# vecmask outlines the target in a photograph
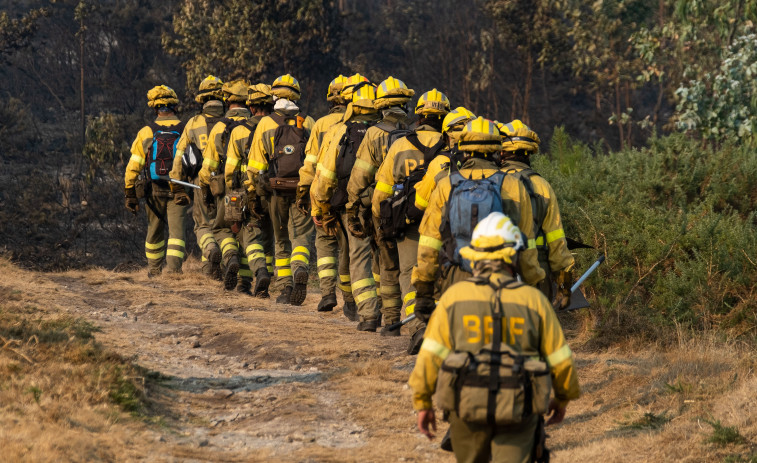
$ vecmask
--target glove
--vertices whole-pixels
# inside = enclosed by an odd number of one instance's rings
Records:
[[[297,209],[306,215],[310,215],[311,204],[310,197],[310,186],[306,185],[302,185],[298,187],[295,205],[296,204]]]
[[[427,324],[432,313],[435,308],[436,304],[433,298],[423,297],[418,297],[416,292],[415,306],[414,311],[416,318]]]
[[[564,310],[570,305],[571,295],[571,291],[570,286],[573,279],[572,270],[564,270],[553,273],[553,278],[557,286],[557,291],[555,298],[554,307],[558,310]]]
[[[215,198],[210,189],[209,185],[202,185],[201,190],[203,198],[203,202],[206,206],[211,215],[213,210],[215,212],[216,206]]]
[[[136,196],[136,192],[134,187],[125,189],[125,208],[134,214],[138,213],[139,207],[139,201]]]
[[[356,211],[352,210],[347,212],[347,228],[351,235],[359,239],[364,239],[367,235],[363,226],[359,218],[355,215]]]
[[[337,217],[329,213],[323,216],[322,221],[322,227],[327,235],[333,236],[337,236],[338,226]]]
[[[248,192],[247,199],[247,208],[250,214],[254,219],[259,221],[264,217],[265,213],[259,198],[254,192]]]
[[[190,199],[183,186],[173,183],[169,183],[171,191],[174,197],[174,201],[176,205],[183,206],[190,204]]]
[[[313,223],[318,227],[322,227],[322,221],[323,217],[319,215],[317,216],[313,216],[312,219]]]
[[[376,237],[376,230],[374,226],[372,213],[370,208],[364,210],[363,217],[363,221],[365,232],[368,237]]]

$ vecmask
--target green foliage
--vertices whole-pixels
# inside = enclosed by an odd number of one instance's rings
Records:
[[[567,235],[593,245],[607,255],[607,261],[588,282],[589,293],[595,295],[593,306],[601,322],[599,336],[616,336],[621,328],[624,336],[634,334],[665,341],[676,326],[694,330],[713,328],[731,329],[738,335],[757,336],[757,261],[757,232],[754,212],[757,199],[751,181],[757,173],[757,160],[747,147],[728,144],[715,151],[703,151],[698,142],[679,135],[652,139],[650,148],[640,150],[630,149],[602,155],[581,144],[573,143],[561,129],[556,129],[549,156],[538,156],[533,165],[552,185],[558,197]],[[597,257],[589,251],[577,251],[577,269],[585,269]]]
[[[89,118],[86,131],[86,140],[82,152],[84,157],[87,161],[88,169],[85,177],[90,183],[102,169],[113,177],[122,175],[123,169],[130,155],[129,147],[126,142],[128,136],[124,131],[126,117],[111,114],[103,114],[99,116]]]
[[[733,455],[726,457],[723,461],[723,463],[757,463],[757,453],[754,453],[750,455]]]
[[[682,130],[698,132],[703,138],[717,142],[726,139],[738,139],[746,143],[753,144],[757,130],[757,34],[749,33],[738,37],[725,54],[718,70],[711,73],[705,73],[701,79],[691,80],[676,91],[679,101],[677,109],[679,113],[677,126]]]
[[[290,73],[300,80],[304,98],[310,98],[310,93],[324,94],[329,81],[338,74],[337,46],[339,42],[340,22],[335,2],[331,0],[282,1],[272,0],[257,2],[230,0],[219,2],[204,0],[183,0],[173,19],[174,36],[164,34],[163,43],[168,52],[181,58],[187,74],[187,84],[190,94],[194,94],[201,80],[209,74],[219,75],[224,81],[242,77],[255,82],[263,81],[269,84],[279,74]]]
[[[0,11],[0,62],[4,62],[10,55],[28,46],[31,39],[39,27],[38,19],[49,14],[48,10],[41,8],[27,12],[21,19],[11,19],[6,11]]]
[[[122,368],[118,366],[114,366],[109,373],[111,377],[111,389],[109,393],[109,398],[124,410],[135,414],[142,409],[143,399],[143,393],[135,384],[132,378],[129,378],[124,375]]]
[[[34,127],[34,120],[28,107],[22,100],[10,96],[7,100],[0,98],[0,139],[4,140],[9,146],[21,149],[30,149],[36,140],[36,133]]]
[[[39,405],[41,396],[42,395],[42,391],[39,387],[33,386],[31,386],[25,391],[33,395],[32,396],[35,402]]]
[[[738,430],[735,426],[723,426],[719,420],[713,421],[704,421],[713,428],[713,433],[706,441],[712,443],[722,446],[725,446],[731,444],[743,443],[745,440]]]

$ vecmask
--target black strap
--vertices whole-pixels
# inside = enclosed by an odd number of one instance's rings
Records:
[[[151,197],[145,197],[145,203],[147,206],[159,219],[161,221],[165,224],[168,225],[166,218],[156,210],[151,200]]]
[[[443,137],[440,138],[437,143],[429,147],[420,142],[417,132],[414,132],[406,136],[406,138],[417,150],[421,151],[424,155],[424,162],[426,165],[434,158],[444,145]]]
[[[492,350],[490,360],[489,392],[487,403],[487,423],[491,426],[496,426],[496,420],[495,416],[496,410],[496,396],[499,389],[500,378],[499,373],[499,366],[501,362],[501,355],[500,346],[502,339],[502,315],[501,300],[499,296],[499,288],[496,288],[494,292],[495,301],[493,315],[493,323]]]

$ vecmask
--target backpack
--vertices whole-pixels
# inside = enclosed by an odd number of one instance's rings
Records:
[[[184,128],[184,123],[168,126],[160,125],[152,121],[149,125],[153,133],[153,137],[148,152],[145,168],[149,175],[147,175],[151,181],[157,183],[162,186],[167,187],[169,182],[168,177],[169,172],[171,171],[178,141]]]
[[[440,229],[447,262],[462,267],[465,271],[472,273],[470,262],[460,256],[460,249],[470,244],[473,231],[478,222],[493,212],[503,212],[501,190],[505,176],[504,172],[498,171],[489,177],[477,180],[465,178],[459,171],[455,171],[450,174],[451,189],[448,200],[445,206],[444,217]]]
[[[288,193],[296,191],[299,180],[299,169],[303,166],[305,157],[305,149],[308,139],[308,131],[302,126],[305,119],[301,116],[287,116],[279,113],[275,113],[269,116],[278,124],[273,136],[273,155],[270,163],[271,171],[270,185],[273,190]]]
[[[372,125],[370,122],[354,121],[350,121],[346,123],[346,130],[339,143],[339,151],[336,162],[337,186],[333,194],[330,202],[333,208],[338,208],[343,207],[348,201],[347,187],[352,170],[352,168],[356,161],[356,155],[359,147],[366,134],[368,128]]]
[[[495,291],[494,297],[495,301],[492,313],[492,342],[485,345],[475,354],[465,351],[456,351],[448,355],[441,366],[436,387],[437,405],[446,412],[455,411],[463,422],[475,424],[493,426],[513,425],[522,422],[533,414],[541,415],[547,412],[551,393],[551,374],[546,362],[534,359],[527,353],[520,353],[502,340],[503,310],[500,291],[518,288],[522,283],[512,281],[502,287],[495,287],[487,280],[469,279],[477,284],[489,284]]]
[[[414,131],[406,128],[398,128],[397,125],[390,123],[386,121],[381,121],[376,124],[376,127],[380,128],[384,131],[388,133],[388,137],[386,147],[387,152],[396,141],[400,139],[409,136]]]
[[[395,185],[394,195],[380,203],[380,225],[383,235],[386,239],[400,239],[404,237],[404,231],[409,224],[419,223],[424,213],[414,206],[415,200],[415,185],[421,181],[426,171],[426,167],[436,156],[441,150],[444,145],[444,141],[441,137],[438,142],[430,147],[423,145],[420,141],[415,131],[405,137],[415,148],[423,153],[425,162],[414,169],[405,179],[402,184]]]
[[[543,231],[542,226],[546,217],[547,209],[540,207],[540,203],[537,199],[538,196],[535,191],[531,177],[540,175],[531,169],[524,169],[520,171],[516,171],[513,169],[505,171],[505,174],[514,176],[523,184],[528,194],[530,199],[534,224],[534,234],[536,239],[542,237],[542,243],[539,247],[541,252],[547,249],[546,237]]]
[[[192,181],[198,174],[202,167],[203,160],[202,151],[194,142],[190,142],[182,157],[183,173]],[[206,134],[211,132],[212,128],[222,119],[220,117],[204,116],[206,124]]]

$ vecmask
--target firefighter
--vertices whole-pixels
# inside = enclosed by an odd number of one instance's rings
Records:
[[[459,256],[454,229],[471,228],[471,223],[457,224],[449,211],[453,207],[447,207],[452,188],[452,175],[440,179],[432,194],[419,229],[420,236],[417,254],[417,264],[413,270],[412,281],[416,291],[416,302],[415,311],[418,321],[412,348],[416,353],[422,341],[423,322],[434,309],[435,284],[440,266],[440,257],[444,258],[441,275],[440,294],[455,282],[471,277]],[[501,136],[492,121],[479,117],[467,123],[460,136],[458,147],[463,153],[463,163],[458,172],[461,179],[484,181],[492,179],[499,170],[492,158],[501,148]],[[533,239],[530,201],[523,185],[512,176],[502,175],[500,190],[502,211],[516,223],[529,240]],[[520,261],[521,274],[529,285],[537,285],[544,277],[544,271],[539,267],[535,245],[531,244],[529,248],[523,251]],[[442,226],[446,231],[443,237]]]
[[[404,189],[405,180],[417,170],[425,169],[425,164],[433,159],[443,147],[443,143],[441,131],[444,118],[450,110],[449,98],[435,88],[421,95],[416,105],[415,112],[419,117],[418,125],[412,133],[394,143],[388,152],[376,175],[376,185],[372,201],[373,215],[381,215],[381,202],[393,197],[396,188],[403,186],[402,193],[407,197],[411,197],[412,192]],[[396,240],[400,266],[400,284],[406,316],[412,315],[415,308],[416,291],[411,282],[411,272],[416,260],[419,238],[418,223],[407,223],[402,232],[402,237]],[[415,336],[422,326],[421,322],[414,320],[407,325],[411,336]],[[420,345],[420,341],[412,339],[407,352],[417,352],[415,345]],[[415,188],[409,184],[410,189]]]
[[[429,165],[422,179],[416,186],[414,205],[422,214],[428,205],[428,201],[440,178],[449,175],[451,171],[459,169],[462,159],[462,155],[457,147],[457,143],[464,127],[471,120],[475,119],[475,115],[464,107],[457,107],[444,117],[442,131],[445,148]]]
[[[379,262],[381,309],[385,326],[381,331],[381,336],[399,336],[399,330],[386,330],[387,326],[399,321],[402,304],[401,290],[399,283],[399,258],[396,241],[380,235],[379,216],[372,211],[371,202],[376,181],[376,172],[386,156],[391,142],[407,134],[408,103],[414,94],[414,90],[408,88],[404,82],[393,77],[389,77],[377,86],[374,107],[380,111],[382,118],[377,124],[367,129],[365,136],[357,152],[357,157],[347,186],[348,200],[346,205],[347,219],[346,225],[350,233],[357,238],[364,238],[373,230],[372,240],[378,249]]]
[[[347,102],[341,93],[347,78],[339,74],[328,86],[326,98],[330,105],[329,113],[316,121],[311,132],[305,151],[306,155],[303,166],[299,172],[299,179],[296,202],[297,208],[304,214],[310,217],[312,210],[311,205],[310,190],[315,176],[319,153],[325,136],[328,130],[341,121],[346,110]],[[351,292],[344,289],[347,285],[341,285],[345,277],[349,283],[349,265],[347,253],[339,254],[338,236],[327,235],[321,227],[316,227],[315,244],[317,259],[317,269],[321,294],[321,299],[317,307],[317,312],[330,311],[337,305],[336,290],[338,278],[345,303],[354,303]]]
[[[430,428],[436,429],[432,397],[437,390],[439,370],[448,366],[444,362],[458,351],[476,355],[485,345],[489,349],[506,344],[519,355],[539,358],[550,374],[554,398],[540,397],[549,416],[547,426],[560,423],[564,418],[568,401],[579,398],[580,390],[572,354],[551,304],[537,289],[517,282],[514,278],[517,272],[515,263],[523,247],[521,231],[504,215],[495,211],[476,225],[469,247],[462,248],[461,253],[472,262],[474,278],[454,284],[442,296],[429,321],[424,340],[409,382],[413,395],[413,406],[418,412],[417,424],[420,432],[430,438],[434,437]],[[536,413],[525,414],[519,422],[504,427],[462,420],[461,416],[471,416],[470,406],[454,398],[455,408],[448,412],[452,448],[458,462],[510,462],[547,461],[543,446],[543,417]],[[495,345],[496,336],[492,331],[494,315],[501,315],[501,344]],[[479,387],[477,391],[470,387],[469,392],[492,400],[487,387]],[[514,409],[518,399],[517,395],[510,403],[495,402],[500,413],[499,407]],[[462,379],[462,388],[470,383]],[[491,378],[488,373],[482,380]],[[438,388],[445,388],[440,381]]]
[[[247,177],[248,175],[247,192],[248,209],[255,218],[261,218],[266,212],[262,204],[268,201],[275,242],[274,272],[277,286],[283,288],[275,302],[284,304],[301,305],[306,298],[310,255],[314,231],[314,226],[307,214],[303,214],[295,205],[299,174],[309,133],[314,124],[313,118],[301,114],[296,102],[301,95],[299,82],[288,73],[276,78],[271,87],[274,100],[274,112],[262,118],[255,131],[248,156]]]
[[[561,309],[569,306],[571,293],[572,272],[575,262],[568,248],[555,192],[547,181],[531,168],[532,155],[538,152],[540,140],[537,134],[519,120],[515,120],[507,124],[502,124],[498,126],[502,135],[502,169],[507,174],[511,174],[523,182],[530,197],[535,226],[534,233],[539,262],[546,275],[538,287],[550,301],[556,298],[556,307]],[[553,280],[556,284],[558,291],[553,295]]]
[[[179,101],[174,90],[167,86],[161,85],[153,88],[147,92],[148,106],[155,109],[156,119],[139,131],[131,147],[131,156],[125,170],[125,207],[136,215],[139,208],[139,198],[144,197],[148,220],[148,228],[145,243],[145,251],[148,262],[148,276],[152,277],[160,275],[164,261],[170,272],[180,273],[186,256],[184,222],[187,206],[174,203],[169,183],[169,175],[175,156],[174,147],[183,130],[184,125],[175,114],[175,108]],[[167,244],[164,236],[166,224],[168,228],[168,240]]]
[[[316,218],[326,234],[337,235],[345,233],[344,225],[347,221],[345,206],[348,200],[347,186],[358,151],[369,127],[379,119],[374,105],[375,95],[375,87],[368,82],[362,82],[347,90],[352,93],[352,100],[341,124],[334,127],[330,134],[330,142],[324,148],[318,168],[319,172],[311,191],[314,206],[322,215]],[[380,314],[380,304],[376,279],[373,270],[374,255],[370,237],[366,235],[359,237],[352,235],[347,236],[348,242],[350,282],[353,295],[358,310],[359,322],[356,328],[360,331],[377,331]]]
[[[223,82],[217,77],[210,75],[199,84],[199,91],[195,98],[196,102],[202,104],[202,113],[192,117],[187,123],[177,146],[177,151],[170,177],[177,180],[189,181],[199,186],[197,177],[202,161],[202,153],[207,145],[209,133],[217,122],[222,118],[224,111],[223,94],[222,90]],[[222,276],[220,267],[221,257],[221,251],[212,233],[212,225],[215,215],[211,215],[203,200],[201,190],[193,189],[193,197],[194,201],[192,215],[194,222],[194,230],[197,243],[201,251],[202,273],[220,280]],[[174,200],[177,205],[189,206],[190,199],[185,190],[172,182],[171,189],[174,194]],[[188,159],[183,161],[186,152]]]
[[[240,263],[238,291],[260,298],[270,298],[268,291],[272,272],[273,252],[273,232],[269,214],[265,213],[260,220],[250,220],[252,217],[245,217],[241,223],[230,224],[231,230],[236,236],[240,249]],[[225,179],[227,191],[245,189],[247,161],[247,157],[254,132],[260,120],[273,111],[273,99],[269,85],[262,83],[249,86],[246,104],[252,116],[238,124],[231,130],[226,154]],[[255,281],[254,293],[250,290],[253,274]],[[264,210],[268,209],[266,202]]]
[[[203,195],[203,200],[208,208],[216,210],[212,228],[213,234],[221,249],[222,255],[223,282],[225,290],[233,290],[237,285],[240,266],[239,249],[236,239],[229,229],[224,216],[225,179],[224,175],[225,169],[227,147],[231,130],[239,123],[250,118],[250,113],[245,105],[248,95],[249,82],[239,79],[224,84],[222,89],[228,109],[223,119],[214,126],[209,135],[208,144],[203,153],[203,164],[198,176]]]

